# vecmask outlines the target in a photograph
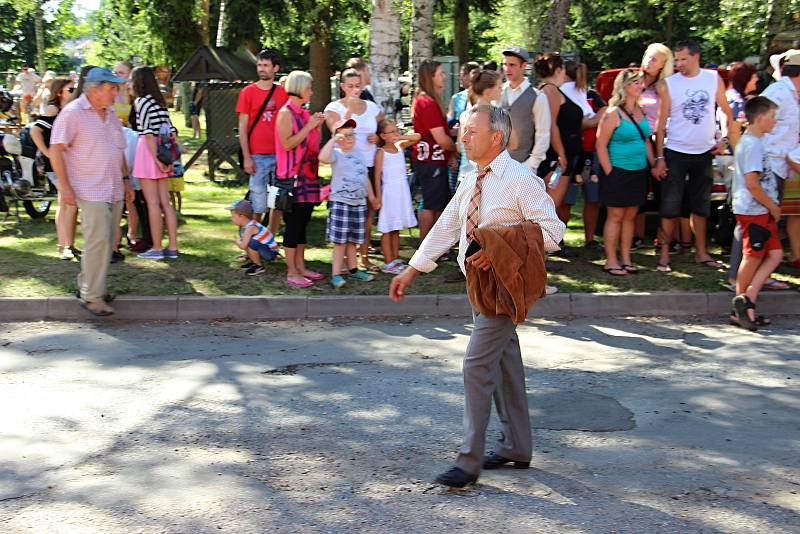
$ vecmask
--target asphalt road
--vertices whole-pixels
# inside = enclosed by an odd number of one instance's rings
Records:
[[[800,532],[800,343],[795,319],[777,319],[774,327],[755,334],[707,320],[634,319],[532,320],[519,328],[525,360],[535,447],[532,469],[484,472],[475,488],[455,493],[429,482],[449,466],[460,443],[462,407],[461,360],[471,326],[461,319],[417,319],[382,321],[306,321],[275,323],[86,324],[30,323],[0,325],[0,528],[4,532],[425,532],[457,530],[479,532]],[[488,437],[496,437],[498,426],[494,420]]]

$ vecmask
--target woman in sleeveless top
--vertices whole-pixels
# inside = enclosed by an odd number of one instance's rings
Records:
[[[283,213],[285,227],[283,244],[286,256],[287,272],[286,283],[292,287],[305,288],[312,286],[314,282],[323,279],[324,275],[307,269],[304,260],[304,254],[307,240],[306,229],[316,204],[320,202],[320,188],[318,178],[318,157],[320,149],[320,127],[326,116],[322,113],[311,114],[301,106],[308,102],[312,94],[312,79],[310,74],[302,71],[292,71],[286,80],[285,87],[289,100],[279,112],[276,123],[276,173],[278,180],[295,180],[294,193],[294,203],[290,212]]]
[[[547,96],[553,120],[551,124],[551,143],[544,161],[539,166],[538,175],[544,178],[548,186],[548,192],[552,198],[557,209],[561,205],[578,166],[582,150],[582,138],[583,110],[560,91],[559,86],[566,81],[563,59],[558,54],[546,53],[538,55],[534,64],[534,69],[542,81],[539,87]],[[555,184],[551,183],[551,173],[555,170],[556,166],[560,167],[562,175]]]
[[[457,149],[460,154],[459,162],[458,183],[462,181],[465,175],[476,168],[474,164],[467,159],[463,141],[463,132],[467,119],[467,115],[473,106],[482,105],[492,105],[492,102],[499,102],[502,95],[502,78],[499,72],[486,70],[475,70],[472,75],[470,86],[468,90],[468,101],[464,110],[459,116],[459,130],[457,140]],[[516,145],[515,133],[512,131],[510,146]]]
[[[648,164],[653,164],[653,151],[649,139],[650,129],[644,112],[638,103],[643,85],[639,69],[627,69],[618,74],[615,80],[610,106],[601,121],[596,142],[596,149],[602,172],[600,182],[600,199],[608,210],[603,236],[606,259],[605,271],[612,276],[623,276],[639,272],[631,260],[631,248],[634,230],[634,223],[639,208],[646,199],[648,180]],[[617,244],[620,248],[621,263],[617,260]]]
[[[334,125],[348,114],[358,123],[355,130],[356,138],[355,151],[361,155],[367,165],[368,175],[374,191],[378,191],[378,184],[376,184],[374,160],[379,139],[377,132],[378,123],[384,118],[384,114],[375,102],[361,98],[363,84],[360,73],[356,69],[350,68],[343,72],[340,78],[340,88],[344,96],[338,100],[330,103],[325,109],[326,123],[330,131],[334,133]],[[362,267],[371,272],[376,272],[380,269],[369,261],[368,255],[374,210],[368,203],[365,230],[367,238],[359,248]]]
[[[50,136],[53,124],[61,110],[71,99],[75,83],[69,77],[58,77],[53,79],[50,89],[50,97],[46,105],[44,112],[33,125],[30,130],[31,137],[39,151],[44,156],[45,170],[47,177],[58,188],[57,178],[49,160]],[[62,191],[58,190],[58,199],[56,217],[56,227],[58,239],[58,250],[59,258],[63,260],[70,260],[75,258],[75,251],[74,244],[78,210],[77,206],[64,203],[61,196]]]

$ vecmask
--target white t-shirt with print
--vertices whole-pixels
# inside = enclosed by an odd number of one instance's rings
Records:
[[[733,212],[738,215],[761,215],[769,212],[768,208],[756,200],[747,188],[746,184],[745,175],[751,172],[759,172],[760,185],[770,199],[777,203],[779,197],[778,178],[772,169],[762,139],[746,132],[740,139],[737,145],[734,157],[735,165],[733,176]]]

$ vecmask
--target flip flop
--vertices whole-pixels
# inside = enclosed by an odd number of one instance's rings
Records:
[[[612,276],[627,276],[628,272],[624,267],[603,267],[603,271]]]
[[[787,290],[792,287],[787,283],[779,280],[773,279],[768,279],[762,288],[772,290]]]
[[[638,274],[640,270],[636,267],[632,265],[628,264],[622,264],[621,267],[623,269],[629,274]]]
[[[313,282],[305,278],[301,280],[289,279],[286,280],[286,284],[293,287],[298,288],[308,288],[313,286]]]
[[[698,265],[702,265],[706,267],[718,270],[724,268],[724,264],[720,260],[708,259],[710,260],[698,261],[694,262]]]
[[[309,272],[303,275],[306,279],[313,281],[317,281],[321,280],[325,278],[325,275],[317,272],[311,271],[307,271]]]
[[[657,264],[656,270],[659,272],[666,273],[671,273],[672,269],[669,263],[666,264],[658,263]]]

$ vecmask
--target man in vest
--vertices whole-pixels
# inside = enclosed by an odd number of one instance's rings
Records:
[[[545,155],[550,143],[551,115],[546,95],[533,88],[525,75],[525,70],[529,61],[529,54],[525,49],[515,46],[503,50],[503,71],[508,81],[504,85],[499,106],[507,110],[511,118],[513,131],[511,142],[508,149],[512,158],[523,163],[535,172]]]
[[[662,234],[660,259],[656,269],[661,272],[670,272],[669,247],[681,210],[685,193],[691,215],[691,224],[695,239],[695,262],[718,270],[723,264],[709,255],[706,245],[707,239],[706,232],[713,178],[713,155],[724,148],[724,141],[718,143],[715,137],[715,105],[718,105],[727,118],[727,124],[736,125],[726,98],[724,85],[716,70],[701,69],[699,44],[692,40],[677,42],[675,49],[675,66],[678,72],[665,79],[665,83],[658,85],[659,103],[656,143],[656,164],[653,175],[662,181],[660,213]],[[730,134],[734,145],[738,131],[731,130]]]

